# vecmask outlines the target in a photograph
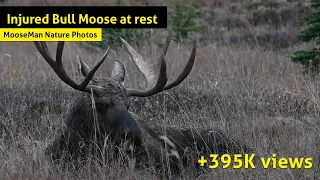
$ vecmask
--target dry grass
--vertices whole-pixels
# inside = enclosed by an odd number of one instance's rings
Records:
[[[294,51],[306,45],[293,46],[289,43],[289,47],[281,50],[273,51],[265,48],[253,47],[247,44],[221,46],[211,42],[198,48],[196,64],[190,75],[179,87],[149,98],[133,98],[131,110],[137,114],[155,124],[162,123],[183,127],[211,127],[220,129],[254,148],[257,154],[263,157],[270,157],[274,152],[279,157],[313,157],[313,169],[265,169],[261,168],[253,169],[210,169],[197,179],[315,179],[320,176],[319,167],[319,119],[320,113],[319,104],[320,82],[318,78],[312,79],[302,75],[300,66],[290,62],[290,57]],[[69,101],[73,94],[77,92],[61,82],[35,49],[32,43],[0,43],[0,173],[4,179],[139,179],[158,179],[153,171],[137,171],[111,158],[102,165],[91,164],[76,172],[56,170],[44,155],[43,151],[47,144],[52,141],[54,136],[63,125],[63,116]],[[107,62],[102,65],[97,74],[101,76],[108,76],[114,59],[118,58],[124,62],[128,72],[126,78],[126,86],[133,87],[143,86],[143,79],[122,48],[112,49]],[[77,78],[75,55],[80,55],[89,64],[93,65],[102,54],[100,50],[95,51],[84,49],[74,43],[66,43],[64,55],[64,64],[70,76]],[[190,46],[172,44],[167,56],[169,67],[169,77],[176,77],[186,61],[190,52]],[[7,4],[20,5],[38,5],[55,4],[51,1],[12,1]],[[220,8],[226,9],[226,2],[231,5],[240,4],[236,1],[216,1],[209,1],[215,4],[215,12]],[[88,5],[89,1],[53,1],[60,5]],[[110,1],[91,0],[89,5],[110,5]],[[140,52],[147,55],[151,49],[147,47],[139,47]],[[184,173],[179,179],[196,179]],[[242,29],[238,27],[232,27],[226,34]],[[55,44],[50,42],[53,52]],[[255,9],[252,4],[248,9]],[[204,0],[200,3],[210,3]],[[151,5],[157,1],[150,1]],[[237,11],[235,6],[232,11]],[[254,27],[250,24],[249,29]]]
[[[199,48],[196,64],[189,78],[178,87],[167,92],[148,98],[139,98],[134,100],[131,110],[155,123],[162,123],[184,127],[211,127],[220,129],[255,148],[260,156],[267,157],[274,153],[283,157],[313,157],[314,167],[310,170],[289,169],[285,170],[276,169],[236,170],[224,169],[210,170],[208,175],[202,175],[215,179],[235,179],[240,178],[269,179],[314,177],[318,175],[318,154],[319,110],[317,102],[319,102],[319,82],[302,76],[299,71],[300,67],[291,63],[288,58],[295,48],[276,52],[246,47],[219,46],[212,45]],[[85,179],[123,179],[150,179],[155,175],[151,172],[143,173],[111,162],[102,167],[93,165],[77,173],[67,172],[57,173],[43,154],[44,147],[50,142],[57,131],[63,125],[63,114],[72,94],[76,92],[59,81],[57,77],[36,51],[32,43],[1,43],[1,89],[0,119],[1,123],[1,165],[0,172],[8,179],[74,179],[78,178]],[[112,65],[112,59],[119,58],[124,62],[128,70],[126,86],[137,86],[142,79],[124,51],[121,49],[110,54],[109,61],[100,68],[98,75],[107,76]],[[75,55],[79,54],[92,65],[103,52],[89,52],[84,49],[79,48],[76,44],[68,43],[64,54],[65,64],[71,76],[79,77],[74,69],[75,63]],[[176,76],[185,62],[190,51],[190,47],[178,47],[173,44],[167,57],[171,77]],[[145,48],[139,49],[146,54],[150,50]]]

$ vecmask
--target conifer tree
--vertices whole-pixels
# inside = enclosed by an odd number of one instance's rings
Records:
[[[316,47],[308,49],[302,50],[297,51],[292,58],[292,61],[296,63],[300,63],[302,64],[304,68],[304,72],[309,74],[314,75],[320,72],[320,51],[319,47],[320,41],[320,10],[319,12],[320,4],[320,0],[310,0],[310,7],[314,9],[316,11],[315,12],[305,17],[304,18],[304,19],[307,24],[308,25],[306,29],[302,30],[299,34],[299,40],[303,41],[304,42],[314,42]]]

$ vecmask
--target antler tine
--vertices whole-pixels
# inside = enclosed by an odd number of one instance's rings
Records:
[[[164,56],[165,55],[166,55],[168,49],[172,38],[172,29],[170,26],[168,29],[168,36],[167,36],[165,45],[163,49]]]
[[[54,62],[52,58],[51,57],[50,53],[47,53],[44,49],[44,47],[46,47],[46,43],[44,42],[39,43],[41,42],[34,42],[37,49],[47,62],[50,66],[52,66]],[[44,43],[45,45],[43,45]]]
[[[134,96],[145,97],[150,96],[159,92],[163,91],[163,89],[167,82],[166,61],[165,63],[164,54],[162,54],[159,60],[160,60],[160,66],[159,75],[156,83],[152,89],[148,90],[143,90],[131,89],[127,89],[128,95],[130,96]]]
[[[90,70],[90,71],[84,80],[80,85],[81,87],[85,88],[90,81],[94,75],[95,73],[104,61],[106,58],[108,54],[110,47],[111,46],[109,46],[104,54],[99,61],[95,66],[94,68]],[[90,92],[90,89],[86,90]]]
[[[196,39],[194,39],[192,52],[186,65],[183,70],[176,79],[176,80],[173,81],[166,85],[164,89],[165,90],[172,88],[178,85],[188,76],[192,69],[195,61],[196,51]]]
[[[95,66],[88,74],[84,81],[80,84],[78,84],[68,76],[62,64],[62,57],[64,46],[64,42],[60,41],[59,41],[57,45],[56,56],[56,60],[53,60],[51,55],[48,49],[46,42],[34,42],[37,49],[43,57],[45,60],[51,67],[60,79],[73,88],[80,91],[90,92],[90,88],[87,88],[87,86],[90,81],[97,70],[104,61],[106,58],[109,51],[110,46],[105,53],[99,61]]]
[[[49,50],[46,42],[40,42],[42,48],[44,53],[47,54],[50,58],[51,60],[52,58],[51,54]]]
[[[59,41],[57,45],[56,54],[56,62],[58,67],[60,67],[64,70],[62,66],[62,55],[64,47],[64,43],[63,41]]]

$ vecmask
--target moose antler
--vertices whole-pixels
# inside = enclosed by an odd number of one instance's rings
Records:
[[[147,90],[127,89],[129,96],[135,96],[144,97],[149,96],[174,87],[178,85],[188,76],[191,71],[194,64],[196,53],[196,40],[194,40],[192,52],[186,65],[183,70],[176,79],[171,82],[167,84],[167,80],[166,63],[164,57],[166,54],[170,43],[172,38],[172,30],[173,29],[169,28],[169,32],[166,41],[162,54],[160,56],[158,63],[154,65],[150,65],[147,60],[134,50],[124,39],[120,38],[125,48],[136,65],[141,73],[142,73],[146,80],[148,85]]]
[[[34,42],[35,45],[37,49],[43,57],[45,60],[51,67],[58,76],[60,79],[73,88],[80,91],[90,92],[91,90],[89,89],[93,88],[93,86],[89,86],[88,84],[93,77],[95,73],[106,58],[108,54],[109,50],[109,46],[105,53],[99,61],[95,66],[88,74],[84,80],[79,84],[78,84],[68,76],[62,64],[62,55],[64,47],[64,42],[60,41],[57,44],[56,56],[56,60],[53,59],[50,53],[46,42]]]

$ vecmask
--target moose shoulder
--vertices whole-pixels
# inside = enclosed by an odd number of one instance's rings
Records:
[[[35,42],[36,48],[51,67],[60,79],[73,88],[80,91],[75,97],[68,110],[65,121],[66,127],[60,136],[50,144],[46,150],[46,154],[51,156],[52,160],[61,160],[64,162],[72,162],[81,159],[85,159],[95,148],[100,150],[105,147],[106,139],[118,146],[124,147],[137,161],[137,167],[146,166],[155,166],[163,169],[168,167],[167,162],[177,173],[181,167],[193,164],[197,164],[197,157],[206,153],[241,153],[249,149],[225,135],[220,130],[204,129],[189,129],[174,127],[167,127],[164,135],[160,127],[152,126],[148,120],[143,120],[134,114],[128,111],[129,96],[145,97],[150,96],[179,85],[190,73],[194,64],[196,55],[196,41],[194,41],[192,52],[186,65],[180,74],[175,80],[168,82],[165,57],[167,51],[171,40],[172,33],[169,29],[169,34],[160,57],[156,63],[150,63],[132,48],[124,39],[120,39],[126,50],[137,67],[145,78],[148,85],[145,90],[126,88],[124,85],[125,73],[126,71],[124,66],[119,60],[115,60],[114,66],[110,77],[106,78],[96,78],[94,74],[107,57],[109,48],[99,61],[92,69],[78,56],[79,70],[84,77],[84,80],[78,84],[68,76],[62,65],[62,55],[64,47],[64,42],[58,42],[55,61],[51,55],[45,42]]]

